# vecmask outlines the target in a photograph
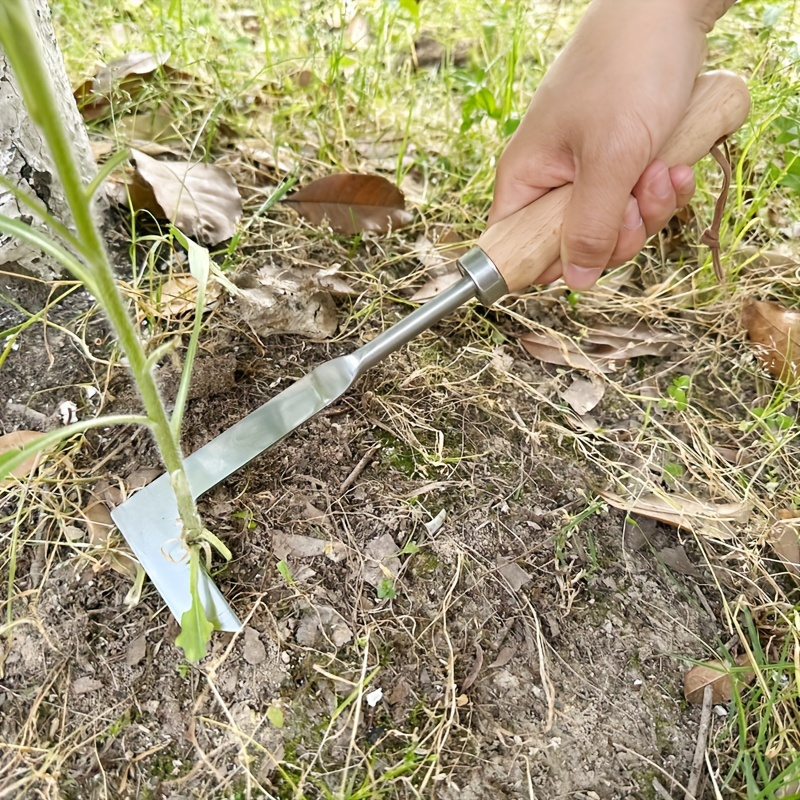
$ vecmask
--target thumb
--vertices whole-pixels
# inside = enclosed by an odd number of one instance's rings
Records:
[[[565,212],[562,234],[561,254],[564,279],[570,287],[576,290],[588,289],[596,282],[607,265],[614,251],[623,223],[634,229],[641,221],[636,202],[629,204],[632,189],[642,170],[631,169],[632,158],[621,170],[609,169],[608,160],[597,157],[578,170],[570,201]]]

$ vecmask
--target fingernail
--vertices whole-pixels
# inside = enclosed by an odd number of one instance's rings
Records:
[[[564,273],[564,278],[567,284],[574,290],[584,290],[589,288],[595,284],[603,272],[603,268],[591,268],[579,266],[569,262]]]
[[[623,224],[625,228],[633,230],[639,227],[643,222],[639,209],[638,203],[632,196],[627,204],[623,219]]]
[[[666,197],[672,192],[672,186],[670,176],[667,169],[663,169],[657,173],[649,183],[647,188],[654,194],[659,197]]]

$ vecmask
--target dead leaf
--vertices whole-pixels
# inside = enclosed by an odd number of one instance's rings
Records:
[[[498,555],[498,572],[508,583],[513,591],[517,592],[532,579],[532,576],[521,567],[514,562],[504,562]]]
[[[252,138],[238,142],[236,146],[238,151],[246,158],[268,167],[282,174],[290,173],[295,167],[299,157],[288,148],[270,145],[265,139]]]
[[[320,635],[324,634],[337,649],[352,640],[352,632],[344,620],[333,607],[322,605],[317,605],[308,608],[295,633],[295,638],[299,645],[314,646]]]
[[[541,332],[528,332],[518,339],[529,354],[546,363],[603,373],[615,372],[627,361],[636,357],[650,355],[663,356],[672,351],[681,340],[674,334],[640,322],[630,327],[614,326],[599,326],[588,330],[578,344],[572,338],[548,328]]]
[[[775,552],[795,579],[800,579],[800,518],[786,517],[775,522],[772,526],[769,533],[769,540],[772,547]]]
[[[43,436],[44,434],[40,432],[25,430],[14,431],[4,435],[0,436],[0,454],[19,450]],[[20,479],[26,477],[35,469],[42,457],[42,453],[36,453],[9,473],[13,478]],[[0,481],[0,486],[5,486],[12,482],[10,479]]]
[[[712,660],[693,666],[684,674],[684,697],[692,704],[702,704],[705,687],[710,685],[712,689],[712,701],[715,705],[729,702],[733,696],[733,677],[729,666],[717,660]],[[737,680],[749,685],[753,680],[755,676],[751,669],[737,673]],[[735,663],[740,667],[750,663],[746,653],[734,658]]]
[[[688,495],[674,494],[657,495],[653,493],[647,492],[633,496],[624,497],[607,491],[599,490],[598,495],[615,508],[654,519],[672,526],[716,538],[727,539],[732,537],[734,533],[729,523],[745,524],[749,518],[752,510],[751,506],[741,502],[731,503],[715,503],[702,501]]]
[[[329,291],[323,289],[322,283],[325,273],[317,269],[295,267],[283,268],[271,263],[261,268],[256,274],[244,273],[235,278],[240,291],[238,305],[240,316],[260,336],[282,333],[300,334],[315,339],[323,339],[333,335],[338,325],[336,307]]]
[[[342,542],[326,540],[303,535],[275,532],[272,539],[274,553],[279,560],[284,560],[290,557],[301,558],[324,556],[334,562],[338,562],[347,557],[347,548]]]
[[[793,383],[800,378],[800,311],[789,309],[777,303],[757,301],[746,306],[742,313],[742,321],[753,344],[756,355],[770,374],[784,382]]]
[[[168,109],[162,108],[153,111],[140,111],[122,118],[117,125],[117,131],[120,139],[135,147],[139,151],[151,156],[171,153],[182,144],[182,139],[174,118]]]
[[[104,685],[102,681],[87,676],[78,678],[72,682],[71,687],[73,694],[78,695],[96,691],[102,688]]]
[[[138,150],[132,150],[132,158],[136,166],[132,179],[125,187],[134,209],[148,211],[156,217],[168,219],[187,235],[204,244],[212,246],[233,237],[236,224],[242,213],[241,199],[233,178],[224,170],[216,166],[177,160],[156,160]]]
[[[398,547],[390,534],[386,533],[368,543],[365,550],[365,557],[363,569],[363,576],[365,581],[374,587],[378,587],[384,579],[394,580],[400,572],[401,563],[398,557]]]
[[[83,509],[81,513],[86,524],[89,538],[89,543],[94,547],[103,552],[100,561],[93,567],[96,572],[109,567],[132,580],[136,578],[138,570],[138,562],[130,555],[116,548],[112,549],[109,541],[111,533],[116,528],[106,504],[96,500]]]
[[[412,60],[415,68],[443,67],[449,63],[456,67],[464,66],[469,61],[469,53],[472,43],[465,41],[457,42],[454,47],[450,50],[429,35],[422,35],[413,43]]]
[[[149,79],[159,72],[166,76],[190,77],[166,65],[169,53],[159,53],[133,52],[113,61],[107,65],[99,68],[93,77],[86,80],[75,89],[73,95],[85,121],[90,121],[98,119],[106,115],[111,106],[112,95],[116,91],[123,95],[127,101],[134,100],[141,95]]]
[[[314,225],[328,224],[334,231],[346,235],[353,235],[368,232],[383,233],[406,226],[412,221],[413,215],[405,209],[405,199],[401,190],[382,176],[341,173],[322,178],[312,182],[284,200]]]
[[[423,302],[436,296],[459,280],[462,276],[458,260],[470,250],[460,235],[452,229],[435,229],[432,233],[433,241],[425,236],[420,237],[415,244],[414,249],[419,259],[427,269],[428,280],[409,298],[414,302]]]
[[[675,572],[694,577],[701,577],[703,573],[691,562],[682,545],[672,548],[663,548],[657,554],[658,559],[666,566]]]
[[[489,665],[488,669],[498,669],[504,667],[512,660],[515,655],[517,650],[516,647],[510,646],[506,646],[500,650],[495,660]]]
[[[259,632],[251,628],[245,628],[244,633],[244,637],[243,658],[247,663],[255,666],[264,662],[267,657],[267,653],[266,648],[260,638]]]
[[[138,665],[145,656],[146,654],[146,636],[143,634],[131,641],[128,646],[126,653],[126,664],[132,667]]]
[[[579,416],[583,416],[596,407],[603,398],[606,390],[605,384],[598,381],[593,381],[580,378],[576,378],[568,388],[561,393],[561,397]]]
[[[192,274],[175,274],[163,283],[160,288],[159,302],[153,310],[155,315],[163,319],[172,319],[195,310],[197,302],[197,280]],[[206,308],[212,305],[218,300],[222,293],[221,285],[213,281],[209,281],[206,286],[205,299]]]

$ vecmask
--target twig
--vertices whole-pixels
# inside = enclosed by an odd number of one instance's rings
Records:
[[[711,718],[712,704],[712,688],[709,683],[704,690],[701,718],[688,786],[683,800],[692,800],[696,798],[703,767]]]
[[[381,446],[380,444],[376,444],[367,451],[356,465],[348,476],[341,485],[339,489],[341,495],[350,488],[367,466]]]
[[[652,780],[652,784],[653,788],[657,795],[665,800],[673,800],[672,796],[669,793],[655,776]]]

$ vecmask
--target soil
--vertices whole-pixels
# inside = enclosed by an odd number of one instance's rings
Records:
[[[556,435],[537,423],[540,411],[525,393],[496,385],[486,348],[475,347],[453,323],[445,323],[367,375],[345,397],[202,498],[204,520],[234,552],[216,582],[247,625],[241,635],[214,634],[211,654],[197,666],[186,665],[174,643],[178,627],[150,586],[133,609],[124,604],[130,584],[86,538],[78,510],[96,497],[112,502],[159,463],[149,437],[134,429],[94,432],[43,471],[33,511],[19,531],[12,601],[0,682],[3,796],[69,798],[295,797],[333,796],[411,798],[650,798],[654,777],[677,797],[689,777],[700,711],[683,701],[682,676],[688,662],[717,644],[719,596],[698,558],[697,576],[672,573],[653,554],[676,543],[676,531],[659,526],[625,529],[624,514],[590,501],[598,476]],[[121,368],[103,364],[110,351],[105,326],[85,295],[75,293],[48,311],[49,326],[35,324],[24,332],[2,370],[1,430],[53,427],[62,400],[74,401],[79,414],[135,409],[137,400]],[[184,448],[191,452],[321,361],[353,348],[355,340],[316,344],[288,335],[259,340],[225,307],[215,313],[203,342],[185,425]],[[281,550],[292,580],[278,572],[276,546],[288,534],[324,539],[335,558]],[[507,345],[500,350],[504,366],[526,381],[552,382],[556,373]],[[165,396],[174,394],[177,368],[165,363],[159,371]],[[21,320],[16,309],[0,303],[2,330]],[[363,694],[383,690],[374,706],[350,694],[365,677]],[[3,501],[4,537],[10,537],[15,506]]]

